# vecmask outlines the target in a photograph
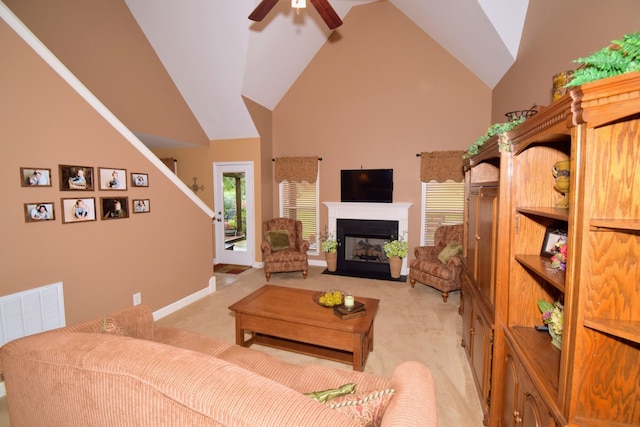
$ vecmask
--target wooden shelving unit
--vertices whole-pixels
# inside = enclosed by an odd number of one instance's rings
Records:
[[[491,250],[495,251],[495,303],[493,307],[493,332],[490,395],[485,424],[492,426],[605,426],[628,427],[640,425],[640,274],[640,106],[640,73],[629,73],[578,87],[507,134],[510,146],[499,155],[499,209],[496,216],[497,244]],[[547,228],[557,223],[567,230],[568,252],[566,272],[552,271],[549,258],[540,255]],[[561,350],[552,345],[549,334],[534,327],[543,323],[536,302],[541,299],[551,302],[558,300],[564,304],[564,320]],[[560,209],[555,206],[561,196],[554,188],[553,165],[560,160],[570,160],[569,209]],[[481,149],[479,160],[469,159],[469,170],[493,156]],[[473,223],[473,209],[467,221]]]

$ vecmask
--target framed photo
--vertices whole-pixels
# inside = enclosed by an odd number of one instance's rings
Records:
[[[540,255],[544,257],[551,258],[556,252],[556,243],[561,242],[567,242],[567,232],[566,225],[563,224],[561,225],[556,224],[551,226],[546,229],[545,237],[542,246]]]
[[[51,170],[44,168],[20,168],[20,178],[22,187],[51,187]]]
[[[98,167],[99,183],[99,190],[127,190],[126,173],[126,169],[104,168]]]
[[[65,198],[61,199],[62,219],[62,223],[74,223],[92,221],[96,221],[95,198]]]
[[[119,219],[128,218],[128,197],[105,197],[100,199],[101,215],[102,220]]]
[[[140,173],[131,173],[131,186],[134,187],[149,187],[148,174]]]
[[[93,191],[94,189],[93,167],[86,166],[64,165],[59,165],[60,185],[60,190],[65,191]]]
[[[43,222],[56,219],[55,218],[54,206],[52,202],[40,202],[36,203],[25,203],[24,206],[25,222],[29,223],[36,222]]]
[[[150,200],[148,199],[133,199],[132,202],[132,209],[133,213],[146,213],[150,212]]]

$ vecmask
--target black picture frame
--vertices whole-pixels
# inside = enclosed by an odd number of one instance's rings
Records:
[[[546,230],[545,235],[541,249],[540,255],[547,258],[551,258],[556,252],[556,243],[559,241],[567,241],[567,231],[566,224],[555,224],[550,226]]]

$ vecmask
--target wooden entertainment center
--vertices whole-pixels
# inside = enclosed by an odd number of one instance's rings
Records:
[[[463,345],[468,356],[482,402],[486,426],[551,426],[628,427],[640,424],[640,73],[629,73],[582,85],[551,104],[501,138],[497,135],[485,142],[478,154],[465,161],[466,195],[464,265],[460,311],[463,319]],[[568,256],[566,272],[551,270],[549,258],[540,255],[547,228],[558,225],[567,231]],[[539,299],[564,302],[564,320],[561,350],[553,346],[548,332],[534,329],[543,324],[537,303]],[[555,208],[562,195],[554,189],[553,165],[560,160],[570,160],[569,209]]]

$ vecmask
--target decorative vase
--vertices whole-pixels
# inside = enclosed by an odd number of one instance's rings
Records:
[[[565,209],[569,209],[569,200],[568,196],[570,188],[569,180],[569,176],[570,160],[564,160],[555,163],[552,169],[553,176],[555,177],[555,182],[554,189],[558,191],[563,194],[563,197],[556,205],[557,208]]]
[[[402,258],[401,258],[397,256],[393,256],[389,258],[389,263],[391,278],[395,279],[400,278],[401,274],[402,262]]]
[[[325,257],[327,265],[327,270],[330,272],[335,272],[337,269],[337,252],[325,252]]]

